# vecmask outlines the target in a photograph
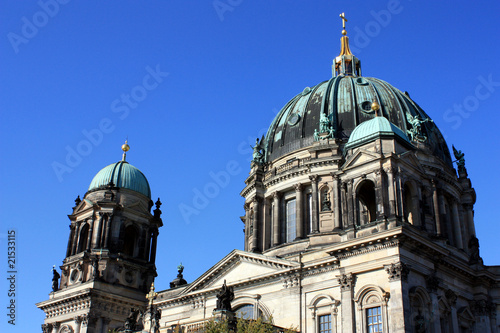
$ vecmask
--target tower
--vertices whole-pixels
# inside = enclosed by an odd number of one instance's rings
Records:
[[[78,197],[72,212],[69,216],[70,226],[66,255],[61,266],[61,279],[59,285],[56,278],[49,300],[36,304],[47,314],[43,327],[44,332],[107,332],[108,328],[122,326],[131,309],[141,309],[146,307],[146,294],[156,275],[155,263],[158,229],[162,226],[160,200],[156,201],[156,208],[151,215],[153,205],[149,183],[141,171],[126,161],[126,154],[129,147],[127,143],[122,146],[123,154],[122,160],[107,166],[96,174],[82,200]]]

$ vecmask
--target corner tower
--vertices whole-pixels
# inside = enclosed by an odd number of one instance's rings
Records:
[[[68,326],[68,332],[107,332],[108,328],[121,326],[132,308],[143,308],[146,304],[145,295],[157,274],[155,264],[158,229],[162,226],[160,200],[156,201],[156,208],[151,215],[153,205],[149,184],[143,173],[125,160],[129,147],[126,142],[121,148],[124,152],[122,160],[107,166],[95,175],[82,201],[79,196],[75,201],[72,214],[68,216],[71,221],[66,256],[61,267],[60,284],[56,278],[49,299],[36,305],[47,314],[43,327],[44,332],[52,332],[55,327]]]

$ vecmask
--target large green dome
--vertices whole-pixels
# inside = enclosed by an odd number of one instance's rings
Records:
[[[269,128],[265,140],[265,161],[270,162],[295,151],[312,145],[314,140],[314,131],[319,128],[321,112],[329,117],[331,126],[335,129],[335,137],[346,143],[355,128],[364,122],[373,119],[375,115],[371,107],[372,102],[377,102],[380,106],[381,115],[402,131],[403,136],[407,136],[407,131],[412,128],[408,119],[415,117],[423,119],[429,119],[428,115],[410,98],[408,93],[404,93],[388,83],[379,79],[370,77],[338,75],[327,81],[322,82],[310,88],[306,88],[287,103],[276,116]],[[451,165],[451,157],[446,143],[441,133],[434,123],[430,121],[422,124],[422,130],[427,139],[425,143],[434,155]]]
[[[107,166],[98,172],[93,179],[89,187],[88,191],[104,188],[111,183],[116,187],[120,188],[124,188],[135,191],[151,198],[151,193],[149,184],[143,173],[138,169],[125,161],[121,161]]]

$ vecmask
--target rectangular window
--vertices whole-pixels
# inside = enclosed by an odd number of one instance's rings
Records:
[[[286,242],[292,242],[295,240],[296,236],[296,201],[297,200],[293,199],[286,202]]]
[[[319,329],[319,333],[331,333],[331,315],[323,315],[318,317]]]
[[[367,309],[366,310],[367,328],[367,332],[370,333],[374,333],[383,332],[382,324],[381,307],[376,307]]]

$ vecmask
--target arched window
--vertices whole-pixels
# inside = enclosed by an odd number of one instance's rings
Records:
[[[357,193],[358,203],[358,224],[362,225],[376,220],[376,204],[375,187],[373,182],[368,180],[364,180],[358,187]]]
[[[357,332],[367,333],[378,332],[387,332],[388,330],[387,305],[389,294],[379,287],[374,285],[368,285],[359,290],[354,299],[357,304],[357,310],[360,320]]]
[[[255,308],[253,304],[244,304],[236,309],[235,312],[237,317],[243,319],[256,319],[254,311],[255,311]]]
[[[87,224],[85,224],[82,229],[81,229],[79,238],[78,245],[77,253],[79,253],[86,250],[87,246],[88,236],[89,229],[89,225]]]
[[[136,242],[138,233],[135,227],[131,225],[130,225],[125,228],[124,237],[123,249],[122,252],[127,255],[131,256],[135,256]]]
[[[410,297],[411,319],[411,323],[410,323],[414,330],[414,332],[426,332],[431,331],[432,316],[431,313],[431,300],[427,292],[424,288],[420,287],[413,287],[409,293]]]

